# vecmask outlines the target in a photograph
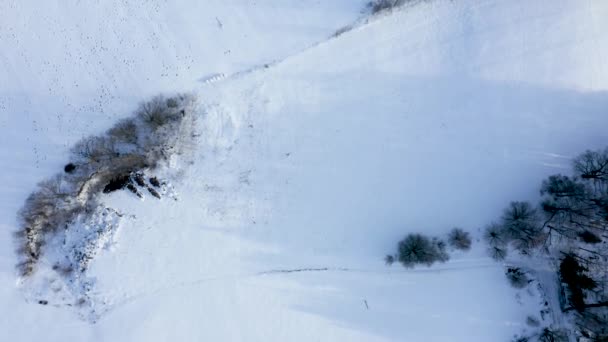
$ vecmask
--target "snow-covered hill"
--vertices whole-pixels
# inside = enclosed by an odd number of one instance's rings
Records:
[[[48,341],[200,341],[507,341],[525,328],[526,315],[541,316],[538,293],[512,290],[505,280],[503,266],[488,259],[480,242],[469,253],[457,254],[446,264],[411,270],[385,266],[381,258],[394,250],[396,241],[411,231],[441,235],[457,225],[475,233],[499,214],[506,201],[536,198],[540,179],[569,168],[569,158],[582,150],[605,146],[608,120],[608,21],[608,4],[601,1],[556,0],[516,1],[423,1],[366,21],[361,19],[365,1],[238,1],[176,2],[149,1],[88,3],[8,1],[0,3],[0,93],[1,156],[3,161],[0,231],[0,300],[4,309],[0,325],[2,341],[29,341],[42,338]],[[200,100],[199,141],[192,166],[178,161],[171,172],[178,200],[139,199],[126,191],[103,196],[106,205],[128,214],[119,227],[112,250],[105,251],[90,265],[100,316],[96,324],[81,320],[75,308],[38,305],[16,285],[11,233],[18,226],[14,216],[36,183],[60,170],[67,159],[69,146],[84,135],[98,134],[135,108],[136,103],[157,92],[194,91]],[[354,29],[334,37],[334,32],[354,22]]]

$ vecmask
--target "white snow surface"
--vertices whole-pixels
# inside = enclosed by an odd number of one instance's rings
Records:
[[[482,227],[497,217],[510,200],[537,200],[539,182],[548,175],[568,172],[571,157],[582,151],[606,146],[608,105],[608,3],[601,0],[495,0],[417,1],[398,11],[362,21],[364,1],[263,0],[153,1],[0,1],[0,132],[2,165],[0,207],[0,341],[425,341],[505,341],[526,329],[526,316],[538,316],[541,299],[536,291],[511,289],[504,278],[504,266],[487,258],[479,241],[469,253],[454,253],[448,263],[412,269],[383,265],[383,256],[394,251],[397,241],[411,231],[443,236],[452,226],[464,227],[478,237]],[[138,102],[160,92],[194,91],[200,101],[199,139],[193,163],[178,159],[166,170],[179,200],[146,198],[142,201],[126,191],[103,196],[105,205],[126,214],[89,269],[102,314],[94,324],[80,318],[76,308],[38,304],[17,281],[11,232],[17,229],[16,213],[37,182],[61,170],[69,158],[68,147],[84,135],[99,134],[133,110]],[[352,24],[355,28],[333,38],[335,31]]]

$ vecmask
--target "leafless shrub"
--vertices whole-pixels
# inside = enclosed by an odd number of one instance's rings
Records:
[[[21,260],[17,266],[18,271],[23,275],[27,275],[33,271],[35,263],[40,258],[41,250],[45,243],[45,235],[57,229],[58,225],[69,215],[70,211],[71,205],[68,199],[70,194],[62,184],[61,176],[58,176],[39,183],[37,191],[31,194],[27,199],[18,216],[22,226],[21,230],[13,234],[16,241],[16,252]]]
[[[351,31],[353,28],[353,26],[351,25],[348,25],[344,26],[335,31],[333,35],[332,35],[334,38],[342,35],[347,32]]]
[[[530,280],[525,272],[519,268],[515,267],[508,267],[505,274],[511,285],[515,288],[516,288],[520,289],[525,287],[529,284]]]
[[[500,246],[490,246],[488,249],[488,253],[493,259],[497,261],[501,261],[505,259],[507,255],[507,251],[506,247]]]
[[[391,266],[394,262],[395,259],[394,256],[389,254],[390,255],[386,255],[384,259],[385,263],[387,266]]]
[[[411,0],[374,0],[370,2],[368,6],[371,8],[372,14],[375,14],[384,11],[391,10],[402,5]]]
[[[470,249],[472,243],[471,239],[470,234],[462,229],[458,228],[453,228],[450,232],[448,238],[448,243],[454,248],[465,251]]]
[[[538,341],[541,342],[567,342],[570,340],[569,339],[566,332],[565,331],[548,328],[544,328],[541,332],[538,337]]]
[[[166,100],[166,106],[169,108],[177,108],[179,105],[178,98],[176,97],[171,97]]]
[[[179,103],[179,99],[174,97],[174,98],[165,99],[163,95],[158,95],[149,101],[143,102],[137,112],[142,121],[154,130],[178,119],[180,114],[180,113],[176,111]]]
[[[112,138],[116,141],[134,145],[137,144],[138,138],[138,132],[137,125],[134,119],[128,118],[120,121],[115,125],[107,131],[107,135]]]
[[[81,140],[72,148],[72,152],[76,157],[81,159],[85,162],[89,162],[99,163],[117,157],[119,154],[115,144],[115,140],[109,137],[101,136],[95,136],[91,137],[88,137]]]

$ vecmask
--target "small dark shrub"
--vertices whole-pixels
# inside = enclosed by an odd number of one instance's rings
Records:
[[[389,254],[390,255],[386,255],[384,259],[385,263],[387,266],[391,266],[394,262],[394,256]]]
[[[64,168],[64,172],[68,173],[72,173],[76,168],[76,167],[77,166],[72,163],[67,163]]]
[[[448,238],[448,242],[453,248],[461,250],[469,250],[471,247],[472,241],[469,233],[459,228],[453,228],[450,232]]]
[[[550,328],[544,328],[541,332],[538,337],[538,341],[541,342],[568,342],[569,340],[567,335],[564,331],[558,330],[554,330]]]
[[[497,261],[501,261],[505,259],[508,253],[506,247],[502,246],[490,246],[488,250],[489,254],[493,259]]]
[[[484,240],[491,246],[502,246],[506,245],[508,241],[504,233],[503,227],[496,223],[492,223],[486,227],[484,234]]]
[[[168,98],[166,101],[166,106],[169,108],[177,108],[178,106],[178,102],[176,98]]]
[[[132,178],[138,186],[143,187],[145,186],[145,180],[142,173],[140,172],[138,172],[134,174]]]
[[[149,187],[146,187],[149,193],[153,196],[159,199],[161,199],[161,197],[159,193],[154,189],[153,188],[148,186]]]
[[[536,318],[532,316],[528,316],[526,320],[526,324],[531,327],[536,327],[540,326],[540,321]]]
[[[524,271],[519,268],[515,267],[511,267],[507,269],[506,273],[505,273],[510,284],[515,288],[521,289],[522,288],[526,287],[530,281],[527,275]]]
[[[441,262],[445,262],[449,260],[449,255],[447,251],[447,245],[445,241],[439,238],[435,237],[432,240],[433,246],[435,247],[436,253],[437,261]]]
[[[602,241],[601,238],[592,232],[587,230],[583,231],[584,232],[579,233],[579,237],[582,241],[586,243],[593,244],[599,243]]]
[[[133,183],[129,181],[126,185],[126,187],[127,189],[138,197],[141,198],[143,198],[143,196],[137,189],[133,184]]]

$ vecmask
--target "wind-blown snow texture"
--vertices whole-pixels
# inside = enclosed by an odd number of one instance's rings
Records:
[[[384,266],[382,259],[407,232],[447,233],[454,225],[475,231],[495,217],[509,200],[535,199],[540,179],[569,168],[569,158],[581,151],[605,146],[608,120],[608,21],[608,4],[600,0],[472,1],[432,1],[416,3],[328,40],[334,32],[358,20],[365,1],[212,1],[65,2],[4,1],[0,3],[0,149],[3,164],[0,214],[0,301],[4,309],[0,325],[2,340],[15,341],[164,341],[169,340],[276,341],[505,341],[525,328],[525,318],[539,313],[539,294],[509,288],[501,266],[486,258],[478,242],[470,253],[456,254],[448,264],[410,270]],[[96,278],[96,294],[106,303],[96,324],[80,320],[74,310],[24,301],[23,290],[16,286],[11,234],[17,227],[16,212],[37,182],[55,173],[67,160],[69,147],[82,136],[101,132],[132,111],[138,101],[163,91],[196,91],[201,102],[200,139],[194,165],[172,165],[182,172],[173,181],[179,200],[141,201],[125,191],[105,196],[105,204],[125,214],[112,251],[102,251],[90,267],[89,275]]]

